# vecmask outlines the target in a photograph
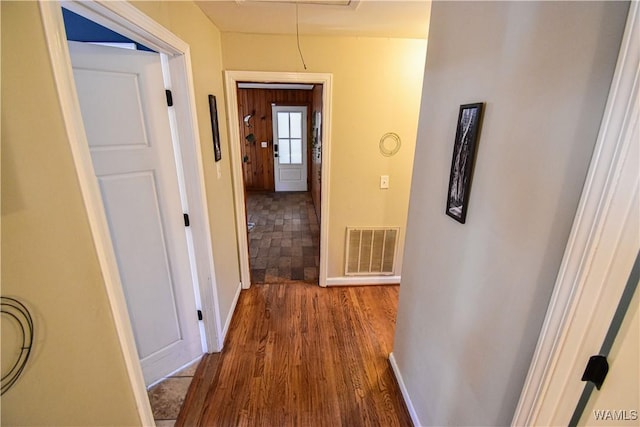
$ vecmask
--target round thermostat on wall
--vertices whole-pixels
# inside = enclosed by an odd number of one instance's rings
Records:
[[[390,132],[382,136],[379,143],[379,147],[381,154],[387,157],[390,157],[396,154],[399,150],[401,146],[401,139],[396,133]]]

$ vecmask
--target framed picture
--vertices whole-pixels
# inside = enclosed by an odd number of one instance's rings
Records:
[[[483,111],[484,103],[460,105],[453,151],[449,185],[447,195],[446,214],[461,223],[465,224],[468,207],[472,176]]]
[[[208,95],[210,111],[213,140],[214,153],[215,161],[217,162],[221,160],[221,153],[219,131],[216,98],[214,95]]]

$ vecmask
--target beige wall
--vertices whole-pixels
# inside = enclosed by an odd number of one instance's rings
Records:
[[[2,295],[16,297],[25,303],[32,313],[35,324],[35,340],[31,358],[18,382],[2,398],[2,425],[140,425],[90,231],[60,110],[37,2],[16,3],[3,1],[1,35],[2,182],[1,197]],[[12,347],[7,344],[15,337],[11,323],[3,316],[2,338],[3,374]]]
[[[331,147],[330,206],[328,215],[329,227],[329,261],[328,277],[339,277],[344,275],[344,252],[345,230],[346,226],[400,226],[405,228],[414,150],[426,47],[426,40],[341,37],[303,36],[301,46],[309,72],[333,73],[333,101]],[[222,33],[223,61],[226,70],[304,72],[297,50],[295,36],[252,35],[232,33]],[[402,139],[402,147],[398,154],[390,158],[381,155],[378,148],[380,138],[387,132],[396,132]],[[380,175],[390,175],[390,190],[379,190]],[[396,271],[400,273],[401,257]],[[400,242],[400,256],[404,245]]]
[[[405,257],[393,354],[422,425],[509,425],[523,386],[567,240],[598,131],[624,27],[628,4],[616,2],[435,2],[433,6],[411,197]],[[456,120],[460,103],[486,101],[486,107],[466,225],[459,224],[444,214]]]
[[[223,84],[220,32],[193,2],[136,2],[132,3],[146,14],[168,29],[190,45],[198,122],[202,151],[212,238],[217,283],[222,323],[231,315],[231,305],[240,282],[235,218],[230,167],[230,152],[229,148]],[[222,160],[216,164],[214,160],[208,98],[209,93],[215,95],[217,102],[222,154]],[[220,179],[217,175],[219,167]]]

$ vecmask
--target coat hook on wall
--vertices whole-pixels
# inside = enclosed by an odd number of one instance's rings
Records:
[[[244,116],[243,120],[244,122],[247,127],[251,127],[250,120],[253,116],[254,114],[255,116],[255,111],[253,111],[249,114]]]

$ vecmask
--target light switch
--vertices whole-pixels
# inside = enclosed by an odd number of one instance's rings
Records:
[[[267,148],[268,146],[268,142],[264,141],[262,142],[261,143],[261,147],[263,148]]]
[[[380,188],[383,189],[388,189],[389,187],[389,176],[387,175],[382,175],[380,178]]]

